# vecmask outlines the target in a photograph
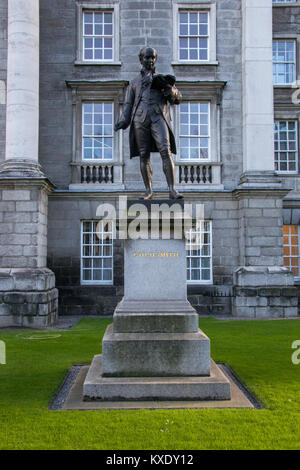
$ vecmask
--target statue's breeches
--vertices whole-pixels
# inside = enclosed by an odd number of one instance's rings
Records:
[[[148,115],[143,123],[138,120],[134,120],[133,124],[134,126],[135,137],[140,156],[145,156],[150,154],[151,142],[151,137],[155,142],[157,149],[160,153],[164,151],[170,151],[170,141],[169,130],[166,122],[162,116],[156,122],[152,122],[150,117]]]

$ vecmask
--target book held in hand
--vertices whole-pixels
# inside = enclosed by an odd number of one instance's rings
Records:
[[[176,77],[172,75],[168,74],[166,75],[158,74],[153,77],[153,78],[151,86],[152,89],[162,90],[163,89],[169,85],[169,86],[173,86],[174,85],[176,81]]]

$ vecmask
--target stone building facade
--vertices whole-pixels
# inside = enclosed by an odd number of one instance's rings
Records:
[[[198,227],[205,244],[187,252],[188,282],[188,298],[200,314],[221,314],[253,318],[276,317],[294,317],[298,315],[297,282],[300,277],[298,228],[300,223],[299,134],[300,92],[298,98],[300,1],[244,0],[31,0],[0,0],[1,39],[0,52],[0,326],[13,324],[41,326],[53,323],[58,314],[110,315],[123,294],[123,240],[108,240],[104,230],[96,236],[97,208],[106,201],[118,206],[120,196],[138,200],[143,191],[138,158],[129,160],[128,130],[115,134],[112,125],[121,111],[128,82],[139,73],[138,53],[143,46],[150,45],[158,50],[157,71],[176,75],[178,88],[183,96],[182,104],[171,111],[178,151],[175,157],[176,183],[187,204],[204,204],[204,222]],[[154,189],[157,199],[167,199],[168,195],[159,154],[152,154]]]

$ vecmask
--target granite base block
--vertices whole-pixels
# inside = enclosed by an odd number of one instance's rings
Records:
[[[90,367],[83,386],[83,394],[85,400],[121,401],[125,400],[129,401],[150,400],[230,400],[231,396],[230,384],[229,380],[218,366],[211,359],[211,376],[203,377],[115,377],[108,378],[102,376],[102,355],[96,355]]]

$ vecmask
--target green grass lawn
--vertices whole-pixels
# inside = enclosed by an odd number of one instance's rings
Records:
[[[7,365],[0,365],[0,449],[64,449],[153,450],[240,449],[300,449],[300,366],[291,363],[292,342],[300,339],[300,320],[250,321],[224,321],[212,319],[201,319],[200,326],[211,339],[212,347],[212,356],[215,361],[228,363],[241,379],[267,408],[261,410],[249,409],[152,410],[90,411],[49,411],[48,406],[72,364],[89,363],[101,350],[101,340],[106,327],[112,321],[108,319],[83,319],[73,329],[66,331],[0,330],[0,340],[5,341],[7,353]]]

